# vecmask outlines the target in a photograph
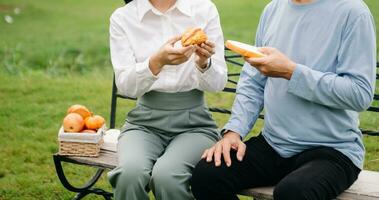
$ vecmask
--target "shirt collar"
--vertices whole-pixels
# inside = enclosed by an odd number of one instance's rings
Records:
[[[137,12],[139,20],[142,21],[143,18],[149,10],[153,9],[153,7],[149,1],[150,0],[136,0],[137,6]]]
[[[177,0],[176,5],[177,9],[184,14],[188,16],[192,16],[191,7],[191,0]]]
[[[149,0],[136,0],[137,2],[137,11],[139,20],[141,21],[148,11],[152,10],[156,10],[150,2]],[[170,10],[177,8],[175,9],[177,9],[184,14],[188,16],[192,16],[190,0],[177,0],[175,4]]]

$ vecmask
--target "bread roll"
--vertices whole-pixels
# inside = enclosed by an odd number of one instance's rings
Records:
[[[199,45],[205,42],[208,38],[207,36],[201,28],[190,28],[182,35],[181,42],[183,47],[189,46],[192,45]]]

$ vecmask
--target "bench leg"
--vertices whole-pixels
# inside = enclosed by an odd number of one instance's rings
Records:
[[[74,200],[78,200],[82,199],[89,194],[94,193],[92,194],[96,194],[102,196],[104,196],[102,197],[106,200],[112,200],[112,198],[113,194],[105,191],[101,189],[97,188],[94,189],[92,188],[87,191],[85,191],[77,193],[73,199]]]
[[[73,199],[74,200],[79,200],[83,198],[87,195],[89,194],[86,192],[79,192],[81,193],[77,193]]]
[[[77,194],[74,198],[74,200],[78,200],[83,198],[87,195],[90,194],[94,194],[102,196],[107,200],[111,200],[113,195],[113,194],[102,189],[98,188],[93,188],[94,184],[98,181],[102,174],[104,170],[99,168],[96,172],[95,174],[87,183],[80,187],[76,187],[71,184],[67,179],[64,173],[63,168],[61,163],[62,161],[62,156],[57,155],[53,155],[53,158],[56,170],[57,175],[63,186],[69,191],[77,193]]]

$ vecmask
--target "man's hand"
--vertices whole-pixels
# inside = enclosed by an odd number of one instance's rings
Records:
[[[214,54],[215,54],[215,44],[207,40],[206,42],[201,44],[202,45],[196,45],[196,51],[195,51],[197,56],[196,57],[196,63],[199,67],[204,68],[206,68],[208,63],[208,59]]]
[[[169,40],[151,57],[149,62],[149,66],[151,70],[154,75],[157,75],[165,65],[177,65],[181,64],[185,62],[191,57],[195,50],[195,47],[192,45],[186,47],[176,48],[174,46],[175,43],[181,39],[181,36],[175,36]]]
[[[212,147],[204,151],[204,152],[201,158],[205,160],[205,157],[207,162],[211,162],[214,156],[215,167],[216,166],[220,166],[221,164],[221,155],[223,155],[224,160],[227,166],[231,166],[231,162],[230,153],[231,149],[236,150],[237,152],[237,160],[242,161],[245,154],[246,146],[241,140],[240,136],[239,134],[232,131],[227,131],[229,132],[225,133],[223,138]]]
[[[248,63],[256,68],[264,75],[270,77],[277,77],[284,78],[288,80],[290,80],[293,72],[294,71],[296,67],[296,63],[291,60],[278,50],[274,48],[266,47],[259,48],[259,52],[260,51],[267,56],[260,58],[245,58],[245,59]]]

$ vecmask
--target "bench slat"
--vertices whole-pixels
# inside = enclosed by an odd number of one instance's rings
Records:
[[[358,180],[345,192],[338,197],[338,199],[345,200],[349,199],[366,200],[378,199],[379,197],[379,173],[377,172],[369,171],[365,171],[365,170],[360,173]]]
[[[363,170],[360,174],[358,179],[350,188],[340,195],[337,199],[342,200],[375,200],[379,199],[379,172],[376,172]],[[253,196],[257,198],[273,199],[272,195],[273,193],[273,187],[262,187],[260,188],[255,188],[242,191],[240,194],[248,196]]]
[[[67,156],[61,156],[61,160],[67,162],[83,165],[98,167],[108,169],[112,169],[116,167],[117,165],[117,154],[114,152],[105,150],[101,150],[99,157],[87,157]]]

